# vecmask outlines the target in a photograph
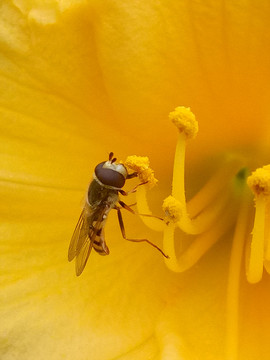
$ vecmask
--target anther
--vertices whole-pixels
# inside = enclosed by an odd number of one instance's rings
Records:
[[[192,112],[189,107],[180,106],[175,108],[175,110],[170,113],[169,117],[178,129],[180,133],[183,133],[187,136],[185,137],[190,139],[195,137],[197,135],[198,129],[198,123],[196,119],[194,114]]]
[[[256,196],[262,195],[266,196],[270,196],[270,165],[266,165],[266,166],[257,169],[248,177],[247,182],[248,185]]]
[[[150,186],[148,187],[152,187],[157,184],[157,180],[154,176],[154,171],[150,168],[149,163],[149,158],[147,157],[138,156],[134,155],[135,156],[128,156],[124,164],[126,167],[136,172],[141,182],[146,183]]]
[[[128,156],[124,164],[127,168],[133,171],[139,178],[142,184],[147,184],[148,189],[155,186],[158,180],[154,176],[154,171],[150,168],[149,159],[148,157],[137,156],[136,155],[132,156]],[[139,186],[136,191],[136,200],[138,212],[141,219],[148,227],[155,231],[163,231],[166,222],[161,221],[153,216],[152,212],[149,207],[146,195],[146,186]],[[140,216],[140,214],[145,214],[149,216]]]
[[[250,283],[256,283],[261,280],[263,272],[264,260],[268,258],[269,254],[269,241],[265,241],[267,240],[265,235],[268,229],[269,224],[266,224],[266,217],[267,205],[269,204],[270,186],[270,164],[254,171],[247,179],[247,184],[253,192],[255,196],[255,209],[256,207],[254,223],[252,234],[252,238],[247,258],[247,278]]]
[[[183,213],[183,207],[181,203],[176,199],[172,196],[171,195],[164,199],[162,208],[165,213],[166,217],[165,220],[168,220],[168,222],[175,223],[179,222]]]

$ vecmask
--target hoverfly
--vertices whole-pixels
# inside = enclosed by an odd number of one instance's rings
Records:
[[[120,228],[124,239],[135,242],[147,242],[158,250],[166,257],[167,257],[160,248],[146,239],[130,239],[126,237],[124,225],[121,212],[121,207],[133,213],[135,213],[129,206],[119,199],[119,193],[126,196],[130,193],[135,192],[137,187],[146,183],[139,183],[135,188],[128,192],[122,190],[126,180],[138,176],[136,172],[128,174],[127,170],[123,164],[117,162],[112,152],[110,152],[108,161],[102,162],[95,167],[92,181],[89,185],[84,206],[73,234],[68,251],[68,260],[71,261],[75,258],[76,275],[79,276],[85,268],[88,259],[92,248],[100,255],[108,255],[109,251],[104,238],[104,227],[108,215],[111,209],[116,209],[117,211]]]

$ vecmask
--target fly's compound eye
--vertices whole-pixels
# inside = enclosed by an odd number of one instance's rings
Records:
[[[106,161],[108,162],[103,162],[97,165],[95,169],[95,174],[98,180],[104,185],[106,185],[117,188],[121,188],[124,186],[127,174],[127,172],[123,164],[116,164]]]

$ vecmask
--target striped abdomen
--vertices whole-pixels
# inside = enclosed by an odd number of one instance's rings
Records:
[[[109,249],[106,244],[104,237],[103,230],[105,224],[106,218],[101,222],[99,224],[99,228],[97,229],[95,228],[95,224],[93,224],[93,234],[95,234],[93,243],[93,247],[95,251],[101,255],[108,255],[109,253]]]
[[[104,235],[104,231],[103,231],[109,211],[113,208],[115,204],[118,200],[118,194],[117,190],[109,189],[99,183],[94,179],[89,187],[87,200],[89,221],[90,226],[89,233],[89,237],[92,243],[92,247],[101,255],[109,255],[109,250],[105,242]]]

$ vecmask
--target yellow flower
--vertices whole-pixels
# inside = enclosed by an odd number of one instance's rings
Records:
[[[257,190],[268,172],[270,129],[268,108],[270,87],[269,54],[269,26],[270,6],[268,0],[251,3],[246,0],[237,2],[205,1],[139,2],[67,0],[3,0],[0,5],[0,63],[1,163],[0,244],[1,248],[0,355],[2,360],[63,359],[89,360],[173,359],[232,360],[253,359],[268,360],[270,356],[268,341],[270,314],[269,248],[266,241],[269,234],[269,202],[255,192],[256,210],[253,214],[252,193],[246,186],[246,174],[261,168],[263,175],[248,184]],[[176,161],[174,166],[172,197],[164,205],[165,212],[171,223],[166,226],[160,220],[145,217],[146,227],[138,216],[123,213],[127,237],[147,239],[162,247],[162,232],[151,229],[164,231],[164,247],[168,246],[170,259],[164,261],[160,253],[146,244],[133,244],[122,239],[116,213],[112,210],[105,229],[110,256],[102,257],[92,252],[83,274],[78,278],[67,258],[68,245],[80,211],[80,205],[96,164],[104,160],[112,150],[121,161],[131,154],[148,156],[159,183],[147,192],[149,203],[145,198],[146,186],[140,186],[137,193],[138,213],[149,206],[155,215],[162,216],[162,201],[170,192],[176,133],[172,124],[167,120],[168,114],[179,105],[189,106],[199,122],[199,133],[194,140],[189,139],[184,183],[184,164]],[[215,191],[206,193],[216,207],[194,228],[188,201],[208,183],[214,184]],[[187,270],[179,274],[179,255],[185,254],[189,240],[192,244],[201,237],[201,254]],[[184,159],[185,151],[183,134],[179,132],[176,159]],[[251,244],[246,267],[240,256],[249,240]],[[134,179],[127,182],[125,189],[129,190],[139,182]],[[204,210],[204,203],[200,197],[197,204]],[[208,231],[215,235],[212,244]],[[247,234],[253,229],[252,240]],[[242,166],[235,165],[239,158]],[[182,230],[175,229],[179,222]],[[262,223],[265,231],[262,237]]]

